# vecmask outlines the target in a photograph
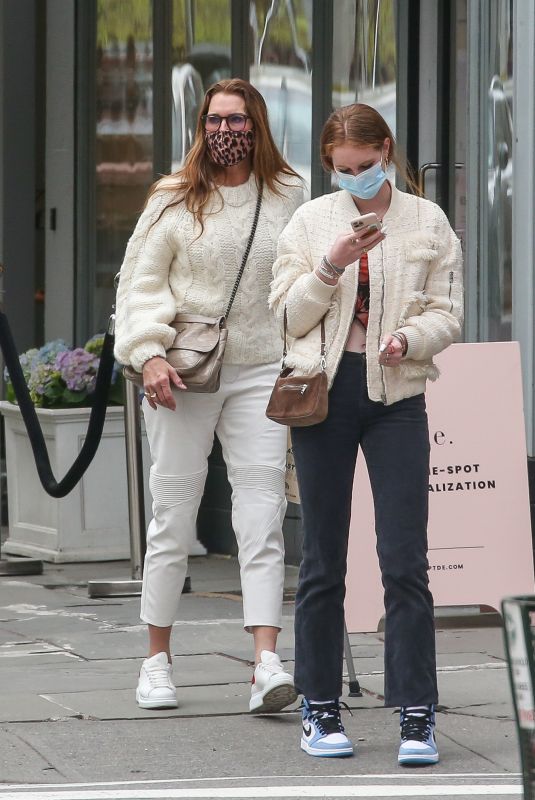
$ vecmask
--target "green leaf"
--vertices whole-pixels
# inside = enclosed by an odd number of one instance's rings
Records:
[[[70,404],[74,404],[78,405],[82,403],[86,400],[87,396],[87,391],[77,392],[65,388],[62,395],[62,399],[65,403]]]

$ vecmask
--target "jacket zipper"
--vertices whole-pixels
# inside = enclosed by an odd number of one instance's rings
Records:
[[[386,273],[385,268],[385,262],[383,246],[383,242],[381,242],[382,274],[383,281],[381,299],[381,311],[379,323],[379,331],[378,352],[382,339],[382,330],[384,314],[385,300]],[[383,389],[382,396],[382,401],[386,406],[387,397],[386,392],[385,375],[384,370],[387,368],[380,365],[382,385]]]
[[[450,270],[449,275],[449,294],[448,298],[450,303],[450,313],[452,313],[453,309],[453,303],[451,299],[452,287],[453,286],[454,272]]]
[[[304,384],[288,385],[283,385],[280,390],[285,390],[298,391],[303,395],[306,391],[308,389],[308,385],[309,384],[305,383]]]

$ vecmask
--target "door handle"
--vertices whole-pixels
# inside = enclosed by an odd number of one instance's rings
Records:
[[[425,194],[425,185],[426,175],[428,171],[433,170],[437,171],[442,168],[442,164],[435,162],[429,162],[420,166],[418,173],[418,187],[423,194]],[[460,163],[457,162],[453,165],[456,170],[464,168],[464,163]]]

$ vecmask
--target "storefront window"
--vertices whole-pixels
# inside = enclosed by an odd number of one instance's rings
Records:
[[[173,112],[172,117],[172,172],[180,168],[193,140],[199,111],[206,89],[216,81],[230,77],[231,53],[231,15],[230,0],[173,0],[172,81]]]
[[[483,296],[486,307],[481,315],[486,321],[485,339],[489,341],[501,341],[510,340],[512,336],[512,201],[513,167],[512,93],[513,87],[512,60],[512,12],[509,0],[492,4],[492,9],[488,48],[489,61],[483,83],[487,93],[487,119],[488,129],[486,162],[488,194],[483,200],[488,223],[483,229],[488,237],[483,247],[487,258],[480,264],[484,273],[482,277]]]
[[[312,15],[312,0],[295,0],[291,2],[279,2],[275,0],[250,0],[250,21],[252,41],[252,60],[250,68],[250,80],[262,94],[267,104],[271,129],[275,142],[286,160],[304,179],[310,188],[311,158],[312,92],[311,79]]]
[[[385,119],[395,136],[396,130],[396,44],[394,0],[336,0],[336,20],[343,20],[343,24],[334,24],[333,71],[333,105],[337,107],[357,102],[363,102],[376,108]]]
[[[466,246],[466,175],[467,153],[467,97],[468,75],[467,71],[468,61],[468,39],[467,0],[456,0],[455,9],[455,79],[454,84],[450,89],[454,105],[453,112],[450,119],[450,125],[453,131],[453,141],[455,154],[454,195],[452,199],[452,216],[450,220],[461,241],[464,251]]]
[[[153,135],[152,130],[152,7],[150,0],[98,0],[96,71],[96,255],[94,293],[92,308],[92,331],[104,330],[114,298],[113,279],[121,264],[126,244],[143,206],[147,190],[152,182]]]

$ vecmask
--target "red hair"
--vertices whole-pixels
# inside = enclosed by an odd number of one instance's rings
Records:
[[[394,137],[388,125],[382,116],[371,106],[361,103],[357,103],[337,109],[331,113],[323,128],[320,139],[320,154],[322,165],[326,171],[333,172],[332,150],[336,147],[346,144],[350,144],[360,147],[370,146],[379,151],[383,150],[385,138],[390,140],[387,163],[392,162],[414,194],[421,195],[420,190],[404,158],[398,153]]]

